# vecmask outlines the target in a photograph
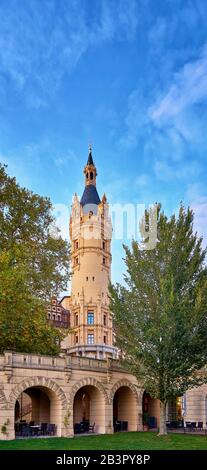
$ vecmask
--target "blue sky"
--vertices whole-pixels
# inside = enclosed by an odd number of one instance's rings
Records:
[[[207,192],[206,188],[207,120],[207,43],[206,0],[7,0],[0,0],[0,160],[8,165],[9,174],[16,176],[20,183],[43,195],[49,196],[54,204],[71,204],[72,195],[76,191],[80,196],[83,190],[83,167],[86,161],[88,144],[92,141],[94,158],[98,171],[97,184],[100,196],[105,191],[110,203],[142,203],[147,204],[159,201],[168,214],[176,211],[181,200],[194,207],[196,216],[196,229],[207,238]],[[123,269],[121,240],[113,242],[113,280],[121,280],[121,273]]]

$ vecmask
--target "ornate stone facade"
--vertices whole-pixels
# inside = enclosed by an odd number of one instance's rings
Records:
[[[40,391],[49,398],[49,408],[48,420],[57,426],[57,436],[73,436],[77,413],[82,412],[81,405],[82,391],[89,396],[90,402],[89,419],[95,423],[95,432],[100,433],[108,433],[113,432],[113,399],[117,390],[121,390],[120,401],[120,409],[118,413],[119,419],[126,419],[128,423],[128,429],[134,430],[141,429],[142,397],[142,392],[134,377],[121,369],[116,360],[100,360],[92,358],[67,356],[54,358],[42,356],[18,354],[7,352],[0,358],[0,432],[3,425],[7,422],[7,432],[0,434],[0,439],[15,439],[15,405],[22,392],[28,393],[32,401],[32,419],[38,415],[40,423],[45,415],[44,401],[37,401],[37,391]],[[82,420],[82,414],[77,419]],[[75,399],[79,395],[79,402]]]
[[[96,433],[110,433],[119,429],[135,431],[143,429],[143,410],[145,405],[159,428],[159,402],[144,395],[145,403],[143,404],[144,391],[134,376],[124,370],[117,361],[118,353],[113,344],[113,332],[108,299],[108,283],[110,278],[111,256],[111,223],[105,194],[100,201],[96,188],[96,179],[97,173],[90,148],[87,164],[84,169],[85,179],[85,188],[81,201],[74,197],[70,222],[70,232],[72,248],[72,287],[71,296],[64,297],[60,304],[54,299],[55,315],[61,314],[60,308],[70,311],[70,325],[73,331],[64,341],[62,346],[65,353],[58,357],[53,357],[7,352],[0,356],[0,439],[15,439],[15,422],[21,421],[17,411],[22,394],[26,394],[31,405],[30,414],[31,422],[53,424],[56,428],[56,435],[72,437],[75,430],[79,432],[89,422]],[[188,391],[182,400],[184,421],[202,421],[205,428],[207,420],[207,385]],[[168,412],[176,416],[177,410],[176,404],[170,404]],[[121,428],[116,428],[117,422]],[[48,313],[52,314],[52,307]],[[61,321],[55,317],[54,321]]]
[[[68,354],[94,357],[102,359],[109,357],[117,357],[117,351],[113,344],[113,336],[112,321],[109,308],[108,290],[111,268],[111,240],[112,228],[107,201],[105,193],[100,201],[96,186],[97,171],[93,161],[91,148],[90,147],[87,164],[84,169],[85,181],[85,188],[81,200],[75,194],[72,205],[70,221],[71,254],[72,268],[71,298],[64,298],[60,303],[66,308],[70,309],[70,325],[73,332],[68,338],[68,348],[65,340],[64,345],[64,349],[66,349]]]

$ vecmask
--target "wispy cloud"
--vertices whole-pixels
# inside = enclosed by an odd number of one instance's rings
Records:
[[[145,187],[149,184],[150,180],[149,175],[148,175],[145,173],[144,173],[140,175],[135,178],[135,186],[141,187],[141,188]]]
[[[71,73],[84,53],[91,47],[95,46],[104,41],[124,39],[130,39],[136,32],[138,23],[137,16],[137,2],[133,0],[118,0],[114,2],[104,0],[90,3],[90,16],[85,4],[80,0],[61,1],[53,0],[44,2],[44,8],[41,0],[35,0],[27,3],[27,9],[23,3],[16,4],[16,9],[13,0],[9,0],[1,5],[0,26],[0,70],[4,79],[4,87],[7,87],[7,79],[13,83],[17,91],[22,94],[28,106],[38,109],[46,104],[49,96],[54,95],[64,75]]]
[[[165,122],[178,116],[189,107],[207,100],[207,45],[205,45],[200,57],[195,61],[185,64],[182,70],[174,74],[173,82],[168,91],[161,99],[159,98],[156,104],[149,108],[149,116],[156,125],[161,125],[163,121]]]
[[[187,178],[194,178],[199,175],[200,171],[199,163],[194,160],[194,152],[198,155],[207,151],[207,44],[205,44],[196,60],[184,64],[177,72],[173,74],[170,84],[166,90],[155,87],[149,92],[147,96],[138,88],[130,94],[128,102],[128,112],[125,119],[125,130],[120,141],[121,144],[128,148],[137,148],[142,146],[144,154],[154,172],[156,177],[163,180]]]
[[[32,188],[37,182],[45,171],[50,167],[51,169],[51,163],[54,164],[54,159],[53,155],[54,149],[51,141],[45,136],[37,141],[25,142],[24,145],[13,147],[12,146],[8,148],[7,152],[2,152],[0,148],[0,158],[1,162],[7,165],[9,174],[16,177],[18,182],[22,185]]]
[[[190,180],[188,179],[194,179],[199,176],[200,172],[200,167],[196,161],[188,162],[186,164],[178,165],[180,164],[175,164],[173,165],[163,160],[156,159],[153,166],[154,172],[157,178],[158,179],[162,181],[169,181],[174,179],[181,180],[182,180],[183,184],[185,182]]]
[[[194,211],[195,216],[194,221],[194,227],[198,234],[203,237],[203,242],[204,246],[207,246],[207,195],[205,189],[199,184],[193,184],[188,187],[187,192],[187,197],[190,203],[190,205]]]
[[[54,162],[60,173],[62,174],[67,167],[67,169],[69,168],[71,163],[73,163],[77,164],[78,162],[78,157],[72,149],[67,149],[65,153],[54,157]]]

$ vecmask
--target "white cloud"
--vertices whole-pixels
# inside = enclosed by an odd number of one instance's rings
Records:
[[[135,182],[135,186],[142,187],[140,188],[147,186],[149,184],[150,180],[149,176],[146,174],[144,173],[136,177]]]
[[[193,179],[199,176],[200,171],[200,167],[196,161],[192,161],[182,165],[174,164],[173,165],[166,161],[162,160],[156,159],[154,163],[154,172],[156,176],[159,180],[165,181],[169,181],[174,179],[186,181],[189,181],[189,179]]]
[[[188,108],[196,104],[201,103],[207,99],[207,46],[205,46],[200,57],[196,60],[185,64],[182,70],[174,74],[174,79],[167,93],[154,104],[153,106],[149,108],[149,116],[156,125],[162,124],[163,121],[167,121],[179,115]]]
[[[187,193],[187,197],[189,201],[189,203],[191,207],[194,211],[195,216],[194,219],[194,227],[195,229],[198,233],[198,235],[203,237],[203,245],[207,247],[207,195],[203,188],[198,184],[193,184],[188,187]]]
[[[7,77],[13,83],[18,91],[23,94],[28,106],[38,109],[46,104],[49,97],[53,96],[58,88],[64,75],[70,73],[86,51],[104,41],[127,39],[131,38],[136,32],[138,23],[137,16],[137,2],[133,0],[118,0],[114,2],[104,0],[86,5],[80,0],[71,0],[67,2],[61,2],[54,0],[49,1],[36,0],[25,5],[8,0],[1,6],[0,25],[0,72],[6,77],[5,86],[7,85]]]
[[[54,157],[54,162],[57,167],[62,174],[63,172],[63,170],[65,166],[68,168],[69,168],[71,162],[76,163],[78,162],[78,158],[77,156],[72,149],[68,149],[65,153],[66,154],[57,155],[59,156]]]
[[[55,238],[55,236],[57,236],[56,228],[57,226],[60,231],[60,233],[63,238],[69,240],[69,231],[68,222],[70,214],[69,211],[69,207],[64,204],[54,204],[53,207],[53,215],[55,218],[55,223],[51,228],[51,232]]]
[[[200,161],[196,162],[194,155],[198,158],[207,151],[207,43],[202,49],[196,60],[188,62],[175,73],[167,90],[150,89],[146,96],[139,87],[133,91],[128,98],[128,111],[125,118],[125,129],[119,143],[128,148],[138,148],[142,147],[145,160],[158,178],[166,181],[170,178],[192,180],[200,174]],[[161,25],[161,32],[165,25]]]
[[[130,93],[128,100],[128,111],[125,118],[125,126],[126,130],[120,140],[120,144],[127,148],[131,148],[136,147],[139,140],[144,133],[145,132],[150,133],[150,121],[147,112],[147,98],[141,93],[139,89],[135,89]]]

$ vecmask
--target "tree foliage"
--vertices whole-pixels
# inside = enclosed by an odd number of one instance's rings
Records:
[[[207,365],[207,269],[205,263],[206,250],[202,249],[202,241],[193,230],[193,212],[189,207],[186,211],[181,204],[178,218],[174,215],[168,219],[165,214],[158,210],[157,232],[157,244],[153,250],[142,250],[138,242],[133,241],[131,250],[125,246],[127,273],[125,277],[126,286],[116,285],[110,287],[111,299],[111,308],[115,325],[117,346],[122,350],[126,367],[141,381],[145,390],[153,397],[159,399],[163,405],[162,410],[162,426],[161,433],[165,433],[164,419],[165,407],[168,400],[183,395],[188,388],[207,382],[207,373],[201,370]]]
[[[52,215],[52,206],[49,199],[37,195],[25,188],[20,188],[15,179],[8,176],[4,166],[0,165],[0,350],[9,349],[28,352],[34,352],[46,354],[56,354],[59,350],[59,343],[63,336],[61,332],[52,328],[46,321],[46,303],[50,298],[52,294],[58,295],[60,291],[66,288],[69,277],[69,244],[61,238]]]

